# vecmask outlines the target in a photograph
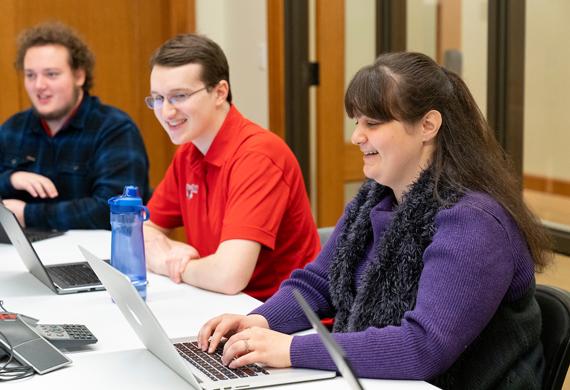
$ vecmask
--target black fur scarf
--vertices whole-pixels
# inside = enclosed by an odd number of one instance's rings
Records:
[[[355,271],[373,237],[370,212],[383,198],[392,194],[390,189],[371,180],[363,184],[354,200],[349,206],[346,212],[345,228],[338,238],[330,272],[330,292],[336,312],[334,327],[334,332],[345,332],[360,331],[372,326],[381,328],[390,325],[400,325],[404,312],[414,309],[419,279],[423,266],[423,253],[432,240],[435,230],[435,216],[441,209],[453,206],[462,197],[462,192],[441,184],[438,188],[439,201],[434,195],[434,181],[430,169],[426,169],[410,188],[401,203],[396,207],[394,217],[383,238],[374,249],[375,258],[364,272],[359,290],[355,291]]]

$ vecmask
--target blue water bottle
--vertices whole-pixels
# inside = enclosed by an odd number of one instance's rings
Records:
[[[147,282],[143,232],[143,222],[149,218],[149,210],[143,205],[136,186],[125,186],[123,194],[112,198],[107,201],[110,207],[110,216],[112,232],[111,255],[111,265],[129,277],[131,281],[143,299],[146,299]]]

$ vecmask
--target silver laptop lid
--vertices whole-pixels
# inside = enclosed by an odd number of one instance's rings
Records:
[[[328,352],[338,369],[349,385],[351,389],[359,390],[363,390],[363,388],[356,376],[353,370],[345,356],[344,350],[339,346],[329,332],[320,321],[307,302],[298,290],[294,289],[293,294],[312,326],[319,335]]]
[[[78,247],[93,270],[105,287],[135,332],[148,350],[156,356],[176,373],[197,389],[202,389],[191,371],[177,351],[159,323],[131,283],[129,278],[81,246]]]
[[[31,274],[55,292],[58,292],[54,284],[40,260],[32,245],[27,238],[15,215],[10,210],[0,203],[0,222],[6,234],[16,249],[21,258]]]

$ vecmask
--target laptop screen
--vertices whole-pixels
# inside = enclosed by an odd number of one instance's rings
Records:
[[[298,290],[294,289],[293,293],[296,299],[312,326],[319,335],[328,352],[338,369],[340,373],[348,383],[351,389],[363,390],[363,388],[346,358],[344,351],[336,342],[329,332],[320,321],[305,299]]]

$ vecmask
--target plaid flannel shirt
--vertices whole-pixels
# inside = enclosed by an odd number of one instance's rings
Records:
[[[142,137],[137,127],[127,114],[113,107],[101,104],[98,98],[86,94],[72,119],[53,137],[49,137],[43,129],[39,118],[32,109],[16,114],[0,126],[0,196],[6,199],[19,199],[26,202],[24,213],[26,226],[61,230],[76,229],[110,229],[108,198],[122,193],[124,185],[137,185],[145,202],[149,199],[148,159]],[[37,173],[49,178],[56,186],[59,196],[53,199],[34,198],[25,191],[14,190],[9,177],[16,171],[25,171]]]

